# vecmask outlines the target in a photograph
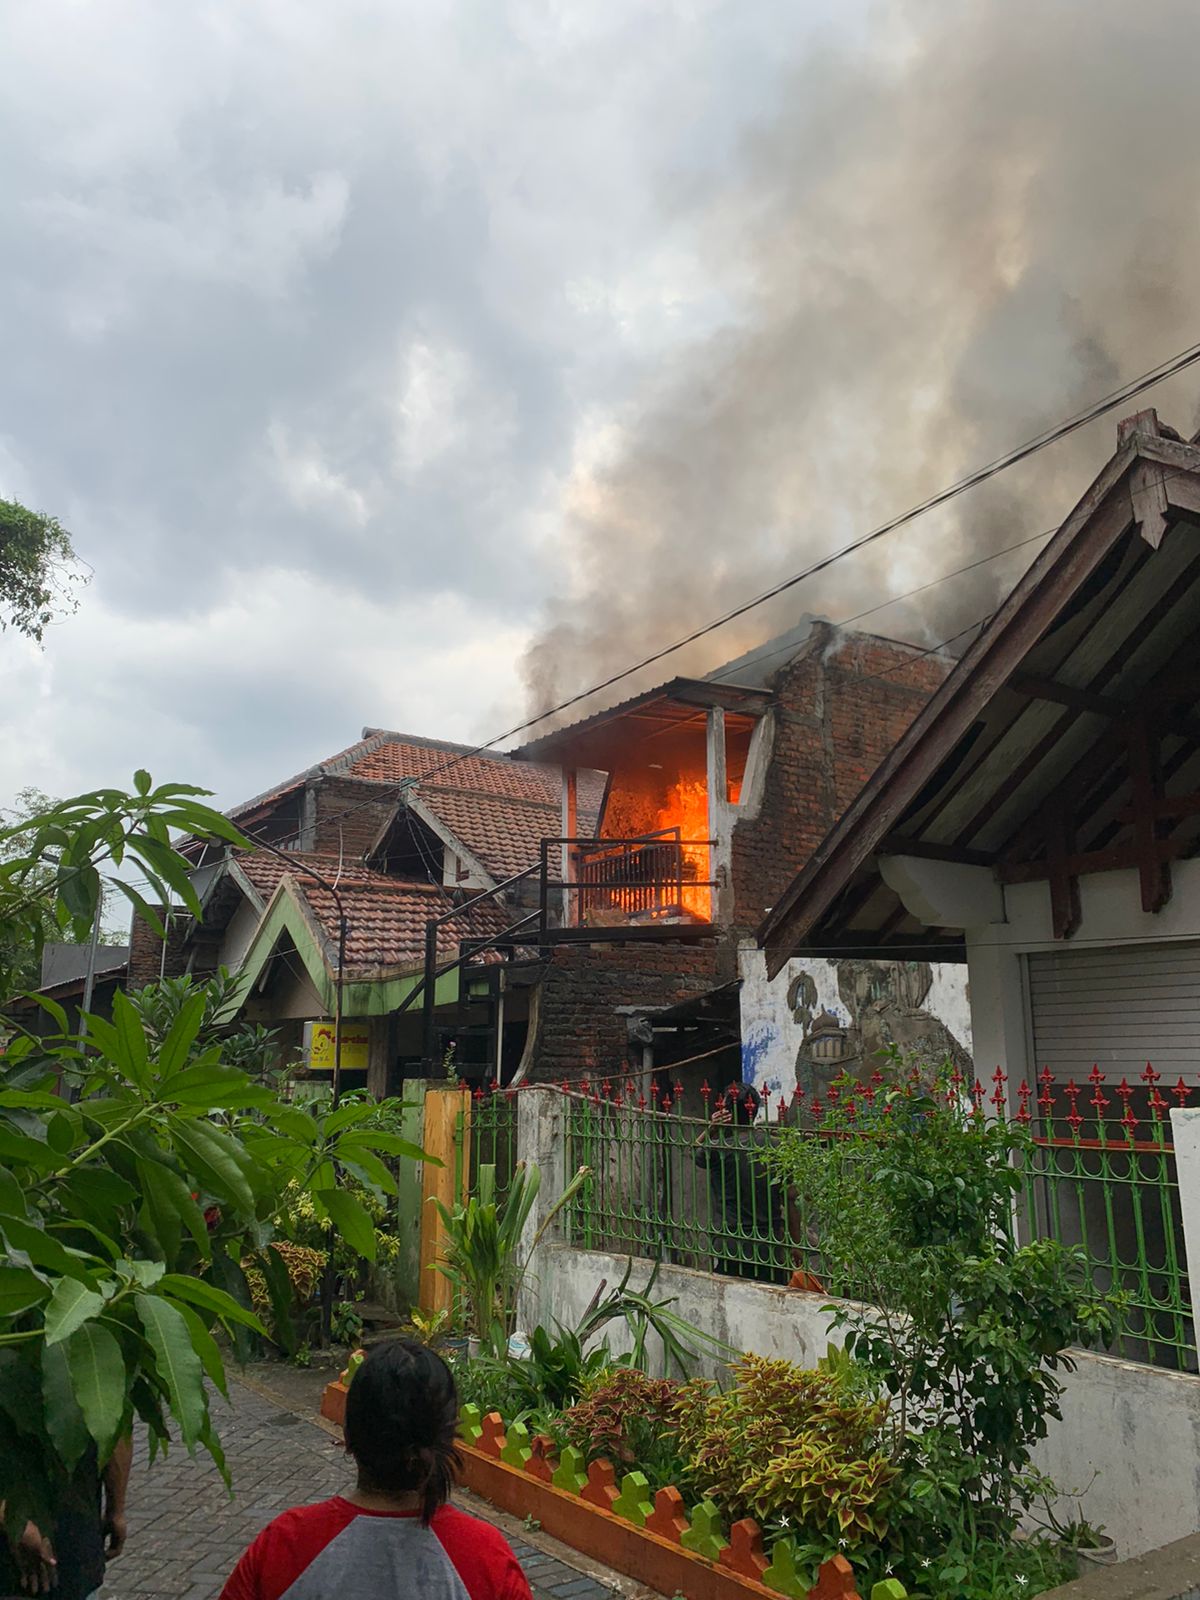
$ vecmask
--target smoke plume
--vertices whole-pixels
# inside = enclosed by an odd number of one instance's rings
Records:
[[[684,353],[576,463],[564,507],[565,576],[548,620],[523,663],[533,709],[542,709],[760,590],[1064,417],[1200,337],[1195,281],[1200,251],[1200,105],[1193,79],[1200,48],[1200,9],[1190,0],[904,0],[883,10],[853,52],[822,51],[795,65],[785,98],[746,139],[728,182],[698,220],[698,249],[739,310],[736,321]],[[706,671],[813,611],[840,621],[955,567],[1057,525],[1116,443],[1112,415],[967,496],[620,687],[612,700],[680,671]],[[933,644],[987,613],[1036,552],[1036,545],[862,620],[863,628]],[[1196,426],[1196,369],[1140,400],[1185,432]]]

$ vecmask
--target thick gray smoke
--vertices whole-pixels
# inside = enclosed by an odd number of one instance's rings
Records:
[[[738,322],[687,353],[623,418],[615,442],[572,481],[565,527],[569,572],[549,622],[524,662],[531,699],[539,710],[791,573],[1200,338],[1200,100],[1193,81],[1200,54],[1200,7],[1192,0],[904,0],[886,9],[856,55],[810,57],[795,68],[787,98],[748,139],[728,184],[699,222],[705,262],[742,308]],[[841,620],[957,566],[1058,524],[1115,444],[1114,415],[932,516],[649,672],[647,681],[713,667],[810,611]],[[1036,546],[863,620],[860,626],[933,644],[988,612],[1037,550]],[[1126,409],[1152,404],[1182,432],[1196,426],[1197,369]],[[609,700],[647,686],[632,680]]]

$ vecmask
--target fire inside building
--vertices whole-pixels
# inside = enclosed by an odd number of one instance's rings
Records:
[[[805,619],[790,632],[703,678],[678,678],[502,755],[370,728],[356,744],[230,813],[255,847],[246,851],[191,850],[204,917],[175,916],[166,948],[135,925],[127,975],[130,986],[176,972],[209,973],[222,966],[240,974],[241,1015],[276,1029],[282,1055],[300,1077],[320,1081],[332,1071],[330,1020],[341,1017],[341,1085],[395,1094],[406,1080],[454,1072],[467,1082],[572,1081],[638,1076],[648,1090],[658,1076],[697,1095],[703,1083],[753,1082],[769,1102],[844,1071],[871,1070],[877,1051],[893,1042],[965,1060],[970,1044],[962,968],[839,957],[795,963],[785,982],[769,984],[753,931],[948,671],[951,662],[904,644]]]

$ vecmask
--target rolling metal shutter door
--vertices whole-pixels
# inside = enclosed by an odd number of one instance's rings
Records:
[[[1200,942],[1057,950],[1029,955],[1027,959],[1033,1048],[1037,1072],[1049,1065],[1056,1081],[1082,1080],[1096,1063],[1111,1084],[1125,1077],[1134,1084],[1149,1061],[1169,1085],[1181,1076],[1189,1083],[1200,1081]]]

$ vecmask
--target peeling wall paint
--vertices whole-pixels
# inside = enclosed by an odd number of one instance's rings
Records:
[[[741,991],[742,1078],[757,1088],[774,1110],[780,1097],[790,1098],[797,1087],[812,1095],[843,1073],[868,1077],[878,1063],[878,1052],[893,1043],[926,1061],[938,1062],[948,1056],[965,1071],[971,1064],[971,1021],[966,965],[874,961],[863,959],[796,959],[772,982],[767,981],[763,951],[744,943],[737,952]]]

